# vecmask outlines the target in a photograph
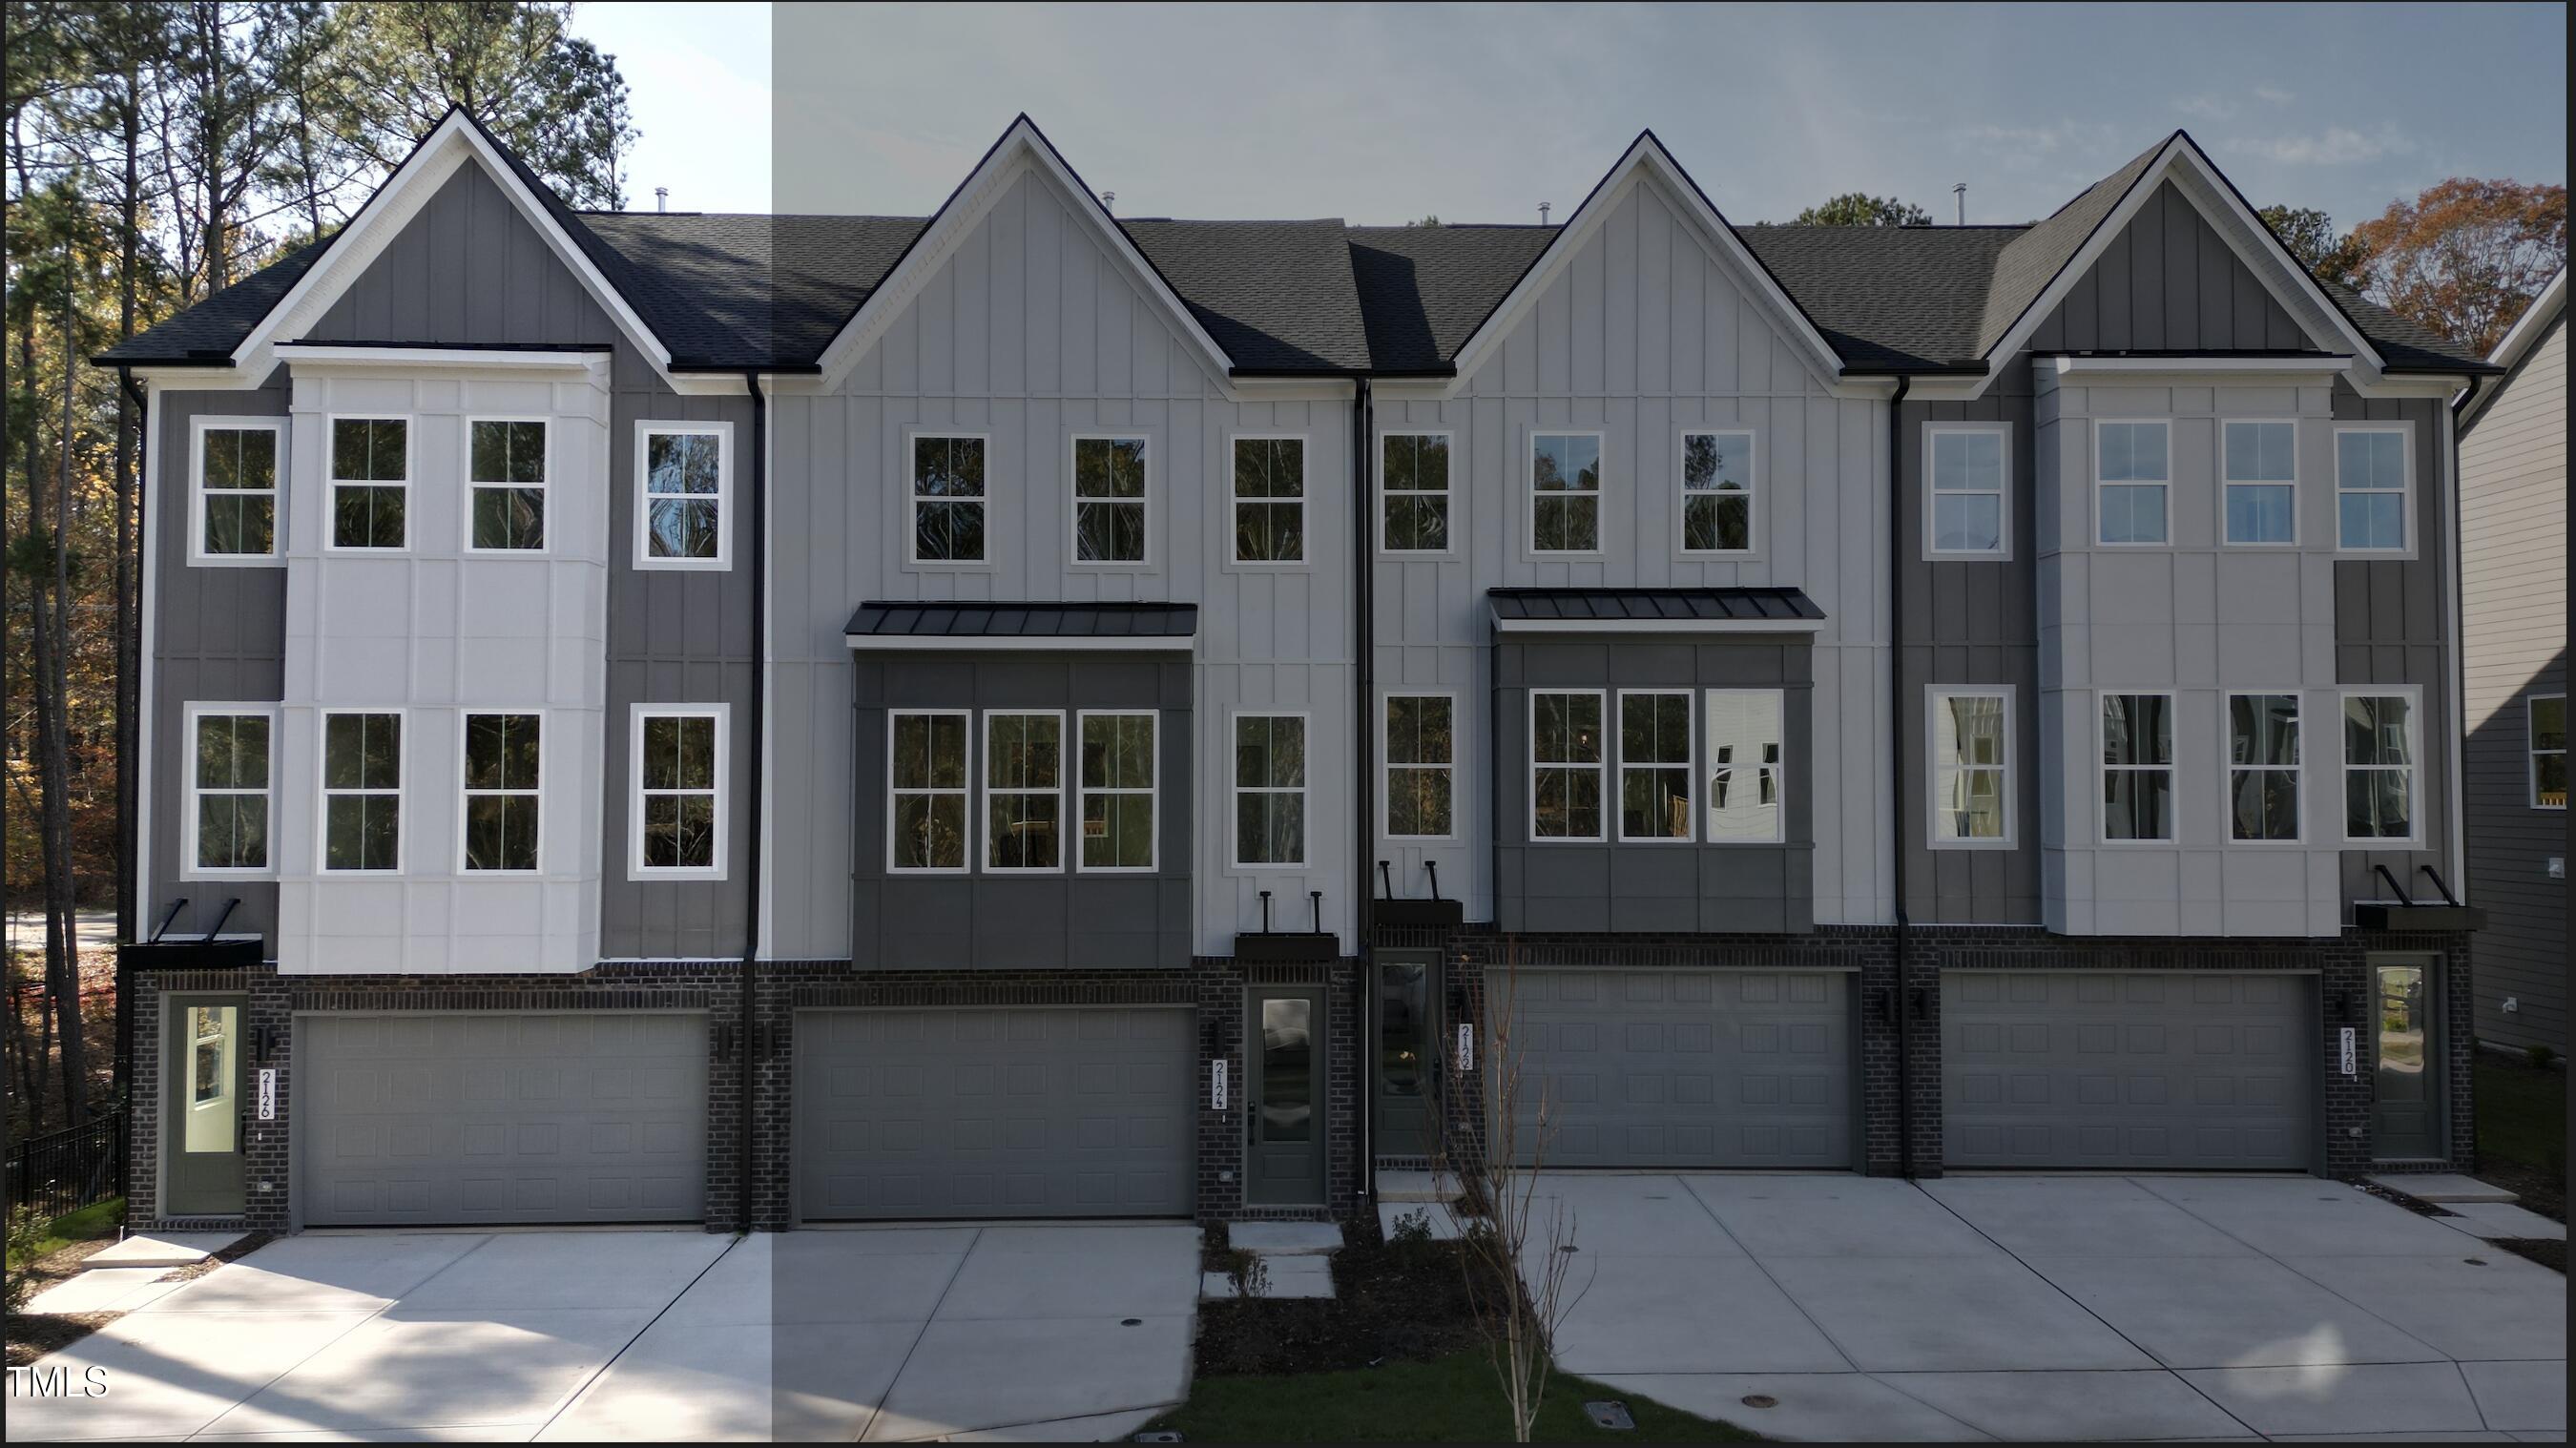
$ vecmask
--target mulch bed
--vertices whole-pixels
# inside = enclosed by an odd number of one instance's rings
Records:
[[[1201,1303],[1195,1364],[1200,1375],[1313,1373],[1362,1368],[1389,1361],[1430,1361],[1480,1344],[1462,1249],[1454,1242],[1384,1242],[1372,1222],[1345,1225],[1346,1246],[1332,1258],[1337,1295],[1334,1299],[1236,1299]],[[1212,1228],[1207,1270],[1224,1271],[1228,1258],[1219,1227]]]
[[[2515,1254],[2565,1274],[2566,1244],[2562,1239],[2482,1239],[2485,1245]],[[2460,1215],[2441,1206],[2373,1182],[2358,1183],[2365,1192],[2429,1218],[2454,1218]],[[2500,1173],[2482,1171],[2479,1178],[2495,1185],[2512,1186]],[[2520,1205],[2531,1206],[2528,1199]]]
[[[2490,1159],[2482,1161],[2476,1175],[2481,1180],[2517,1193],[2520,1199],[2517,1205],[2562,1223],[2566,1222],[2566,1184],[2564,1178],[2517,1162]]]
[[[2490,1244],[2554,1270],[2564,1275],[2566,1271],[2566,1241],[2557,1239],[2494,1239]]]

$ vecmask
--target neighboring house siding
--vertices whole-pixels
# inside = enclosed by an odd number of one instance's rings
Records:
[[[2566,693],[2567,522],[2568,504],[2566,321],[2563,309],[2471,423],[2460,444],[2466,694],[2466,793],[2469,890],[2489,921],[2476,943],[2477,1031],[2483,1041],[2567,1050],[2568,897],[2565,880],[2550,874],[2552,860],[2565,867],[2568,815],[2532,808],[2527,701],[2532,694]]]

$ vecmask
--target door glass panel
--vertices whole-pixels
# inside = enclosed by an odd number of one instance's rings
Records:
[[[2378,1040],[2377,1063],[2377,1093],[2380,1102],[2418,1102],[2426,1099],[2426,1015],[2425,970],[2419,966],[2382,966],[2377,969]]]
[[[1419,1100],[1425,1091],[1424,1054],[1426,1043],[1428,996],[1428,966],[1421,964],[1394,964],[1381,967],[1380,1035],[1380,1089],[1383,1097]]]
[[[183,1149],[189,1152],[231,1153],[235,1148],[238,1128],[238,1106],[234,1099],[237,1072],[239,1006],[189,1006],[186,1016],[190,1053],[189,1100],[182,1129]]]
[[[1260,1002],[1263,1058],[1260,1111],[1263,1139],[1273,1142],[1310,1140],[1313,1127],[1314,1084],[1311,1022],[1312,1002],[1302,998],[1273,998]]]

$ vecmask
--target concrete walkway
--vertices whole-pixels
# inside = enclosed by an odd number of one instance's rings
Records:
[[[1558,1338],[1562,1365],[1630,1392],[1781,1438],[1822,1440],[2355,1439],[2556,1441],[2565,1438],[2565,1280],[2555,1273],[2348,1186],[2297,1177],[1977,1176],[1914,1184],[1849,1176],[1556,1174],[1540,1189],[1574,1213],[1577,1250],[1567,1292],[1580,1295]]]

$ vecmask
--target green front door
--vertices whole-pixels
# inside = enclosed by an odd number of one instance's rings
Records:
[[[1259,990],[1250,993],[1247,1046],[1249,1100],[1246,1184],[1246,1200],[1256,1205],[1320,1205],[1324,1194],[1323,1044],[1325,1009],[1321,990]]]
[[[1427,1157],[1433,1149],[1431,1085],[1440,1047],[1436,1000],[1436,956],[1426,953],[1417,959],[1379,959],[1375,1019],[1375,1156]]]
[[[2429,958],[2381,959],[2372,960],[2374,1016],[2374,1156],[2381,1159],[2433,1158],[2447,1155],[2441,1148],[2439,1074],[2441,1039]]]
[[[165,1000],[167,1045],[163,1072],[164,1216],[239,1217],[245,1209],[244,1139],[248,1114],[248,1053],[244,1048],[244,999],[237,996],[173,996]]]

